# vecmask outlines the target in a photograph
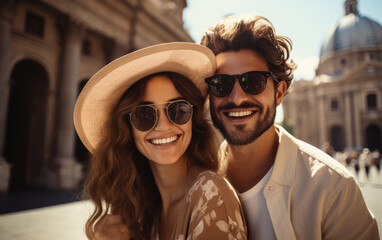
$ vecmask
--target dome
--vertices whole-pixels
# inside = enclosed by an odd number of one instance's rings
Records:
[[[320,57],[335,52],[373,47],[382,47],[382,26],[375,21],[367,17],[359,15],[356,6],[357,1],[349,1],[349,0],[345,2],[345,7],[346,15],[339,20],[331,29],[324,40],[321,48]],[[356,4],[349,7],[348,4]]]

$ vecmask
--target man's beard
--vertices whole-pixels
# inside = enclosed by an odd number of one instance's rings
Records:
[[[210,98],[210,110],[211,118],[213,122],[215,127],[219,130],[228,143],[232,145],[246,145],[254,141],[272,126],[274,122],[276,113],[276,98],[274,98],[273,104],[269,106],[263,107],[259,105],[255,105],[258,109],[258,118],[253,130],[244,130],[245,125],[238,125],[234,126],[237,131],[233,132],[228,132],[224,126],[221,120],[217,116],[217,112],[220,110],[215,111],[215,107],[213,102]],[[247,103],[247,104],[236,106],[236,108],[249,108],[251,104]],[[229,104],[229,107],[226,105],[221,108],[230,108],[233,109],[231,104]]]

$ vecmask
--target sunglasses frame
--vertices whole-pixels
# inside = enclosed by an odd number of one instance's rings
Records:
[[[132,109],[128,114],[129,114],[129,119],[132,126],[137,130],[143,132],[149,131],[153,129],[157,124],[159,118],[158,115],[158,109],[161,108],[165,108],[165,112],[168,119],[171,123],[178,126],[187,124],[192,118],[193,114],[193,109],[194,105],[192,105],[189,101],[182,99],[178,99],[180,100],[176,100],[162,103],[156,104],[147,104],[139,105],[133,108]],[[156,115],[155,121],[153,125],[150,129],[142,131],[135,126],[134,125],[132,119],[132,114],[137,108],[141,107],[145,107],[145,106],[153,108],[155,111],[155,117]],[[190,106],[191,108],[191,115],[188,121],[183,124],[178,124],[172,121],[170,117],[169,118],[168,107],[172,104],[177,102],[184,102]]]
[[[245,75],[252,73],[257,73],[263,75],[265,78],[265,83],[267,82],[268,78],[268,77],[272,76],[273,80],[278,84],[279,82],[276,77],[276,76],[273,72],[269,71],[250,71],[242,74],[237,75],[219,74],[206,78],[205,81],[208,85],[210,94],[211,93],[217,97],[225,97],[229,95],[232,91],[234,87],[236,80],[238,80],[241,87],[244,92],[251,95],[257,95],[261,93],[265,90],[266,86],[266,84],[264,84],[264,88],[254,94],[247,91],[245,88],[243,81]],[[211,80],[220,76],[228,77],[229,81],[230,82],[232,86],[228,93],[224,95],[218,95],[214,94],[212,90],[211,92],[211,88],[210,84]]]

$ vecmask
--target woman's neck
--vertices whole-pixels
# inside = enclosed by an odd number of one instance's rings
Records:
[[[151,162],[150,163],[154,178],[161,196],[162,202],[162,208],[159,226],[159,233],[160,239],[170,239],[177,221],[179,212],[182,206],[183,200],[189,189],[196,178],[204,169],[196,166],[188,167],[186,159],[181,159],[171,165],[161,165]]]
[[[203,170],[199,167],[194,166],[192,167],[188,167],[186,158],[181,158],[176,163],[169,165],[161,165],[151,162],[150,163],[154,178],[161,196],[162,202],[162,211],[163,217],[167,215],[169,209],[173,206],[182,201],[184,197],[197,175]]]

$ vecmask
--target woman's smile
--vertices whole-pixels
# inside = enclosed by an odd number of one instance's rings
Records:
[[[175,135],[175,136],[163,138],[157,138],[149,139],[148,141],[155,145],[167,145],[172,143],[176,141],[179,137],[179,135]]]

